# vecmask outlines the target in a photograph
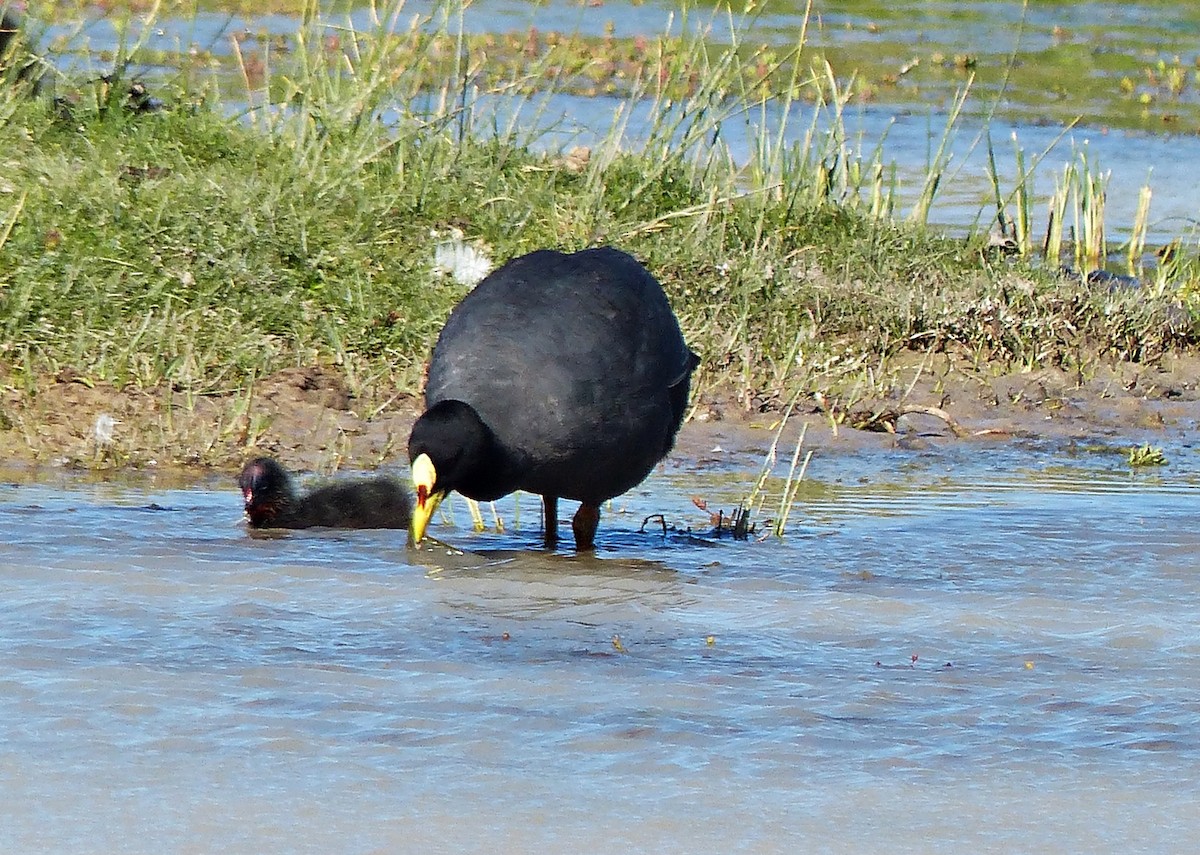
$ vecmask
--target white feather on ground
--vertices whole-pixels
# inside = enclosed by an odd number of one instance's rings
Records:
[[[473,287],[490,273],[494,264],[480,243],[464,241],[463,232],[454,228],[445,239],[439,240],[435,246],[434,257],[434,273],[440,275],[449,275],[459,284]]]

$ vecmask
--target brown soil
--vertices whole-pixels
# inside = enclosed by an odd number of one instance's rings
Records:
[[[249,394],[193,396],[166,388],[120,390],[101,384],[95,386],[68,372],[46,379],[30,392],[7,388],[0,402],[0,454],[10,463],[47,464],[84,468],[116,468],[171,467],[237,469],[248,455],[270,454],[290,467],[331,472],[343,466],[370,468],[401,458],[418,404],[413,396],[400,394],[385,404],[355,400],[338,370],[323,367],[290,368],[256,383]],[[106,414],[114,420],[110,441],[104,441],[98,420]]]
[[[167,389],[118,389],[88,383],[69,372],[47,379],[30,390],[6,386],[0,399],[0,453],[9,464],[61,466],[94,469],[198,468],[235,471],[246,457],[265,452],[290,467],[329,473],[339,468],[403,467],[408,430],[420,407],[416,396],[400,393],[386,400],[355,399],[338,370],[326,367],[290,368],[256,383],[251,394],[193,396]],[[1086,380],[1051,368],[987,377],[944,357],[935,365],[914,363],[890,395],[849,404],[815,395],[798,401],[788,434],[807,423],[806,447],[850,452],[861,447],[919,447],[933,441],[1001,441],[1017,437],[1052,437],[1147,442],[1172,429],[1190,429],[1200,418],[1200,357],[1181,355],[1156,366],[1123,364],[1100,369]],[[716,444],[751,451],[764,445],[764,430],[778,425],[780,410],[746,394],[703,391],[678,441],[676,454],[699,460]],[[115,419],[109,442],[98,436],[97,422],[104,413]]]

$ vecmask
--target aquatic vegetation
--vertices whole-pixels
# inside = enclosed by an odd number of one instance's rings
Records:
[[[721,510],[713,515],[714,530],[718,535],[725,531],[730,531],[735,539],[747,539],[761,527],[767,531],[763,536],[784,537],[789,517],[813,454],[811,450],[805,452],[801,463],[801,455],[807,430],[807,424],[802,425],[795,441],[786,476],[782,480],[772,476],[777,463],[778,446],[797,402],[793,397],[775,425],[772,441],[765,455],[757,478],[742,500],[727,519]],[[775,485],[778,489],[778,504],[773,518],[762,518]],[[693,502],[703,510],[707,509],[706,503],[693,498]]]
[[[1131,447],[1128,452],[1128,459],[1129,465],[1135,468],[1167,465],[1167,460],[1161,448],[1155,447],[1149,444]]]
[[[752,519],[752,511],[741,503],[728,513],[722,508],[712,511],[709,507],[708,501],[698,496],[694,496],[691,501],[700,510],[709,514],[712,535],[718,538],[728,535],[735,540],[746,540],[757,534],[758,522]],[[662,522],[664,534],[667,530],[665,519],[661,514],[655,516]],[[642,530],[645,531],[645,524],[650,518],[643,522]]]

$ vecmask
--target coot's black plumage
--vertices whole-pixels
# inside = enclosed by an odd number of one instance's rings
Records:
[[[291,475],[274,458],[260,457],[247,462],[240,474],[238,483],[242,490],[247,522],[251,527],[297,529],[313,527],[360,528],[408,528],[412,514],[412,500],[405,486],[394,479],[379,477],[325,485],[301,494],[296,489]]]
[[[425,393],[427,410],[414,425],[408,445],[417,497],[410,533],[418,543],[437,504],[453,489],[475,500],[493,500],[518,489],[544,496],[546,545],[555,545],[558,497],[581,501],[573,526],[577,549],[592,548],[601,503],[638,485],[670,450],[685,413],[690,377],[699,359],[687,345],[659,282],[627,253],[605,247],[568,254],[543,249],[515,259],[485,278],[452,312],[433,350]]]

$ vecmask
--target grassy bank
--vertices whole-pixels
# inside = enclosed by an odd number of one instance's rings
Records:
[[[441,68],[446,58],[427,48],[448,35],[434,28],[358,34],[331,44],[319,19],[297,37],[297,50],[247,77],[245,108],[192,81],[165,82],[155,89],[167,108],[146,113],[128,107],[126,81],[59,80],[57,102],[7,86],[0,94],[0,356],[6,395],[0,427],[37,445],[24,415],[54,377],[90,387],[172,394],[175,408],[216,402],[217,418],[250,420],[253,384],[288,367],[329,366],[343,377],[362,415],[380,414],[400,392],[417,393],[424,359],[447,313],[468,287],[435,268],[435,247],[454,234],[496,262],[544,245],[572,250],[599,243],[619,244],[641,258],[662,280],[703,363],[697,384],[701,397],[735,398],[750,411],[817,394],[847,410],[857,398],[886,396],[912,379],[900,369],[927,353],[951,353],[980,372],[1052,365],[1085,375],[1106,360],[1150,361],[1197,343],[1185,264],[1154,287],[1092,285],[1003,255],[984,240],[954,241],[891,218],[883,171],[853,156],[834,132],[784,146],[779,114],[807,124],[796,103],[774,104],[767,120],[761,93],[746,87],[738,46],[714,53],[698,42],[676,43],[665,73],[629,81],[629,101],[614,101],[613,127],[587,150],[558,151],[525,129],[486,128],[472,69],[461,67],[434,87],[420,57]],[[200,463],[226,460],[265,436],[265,430],[219,431],[185,456]],[[751,162],[734,163],[721,140],[721,126],[763,120]],[[621,133],[632,103],[650,104],[650,122],[634,146]],[[152,427],[160,438],[172,429],[161,415]]]

